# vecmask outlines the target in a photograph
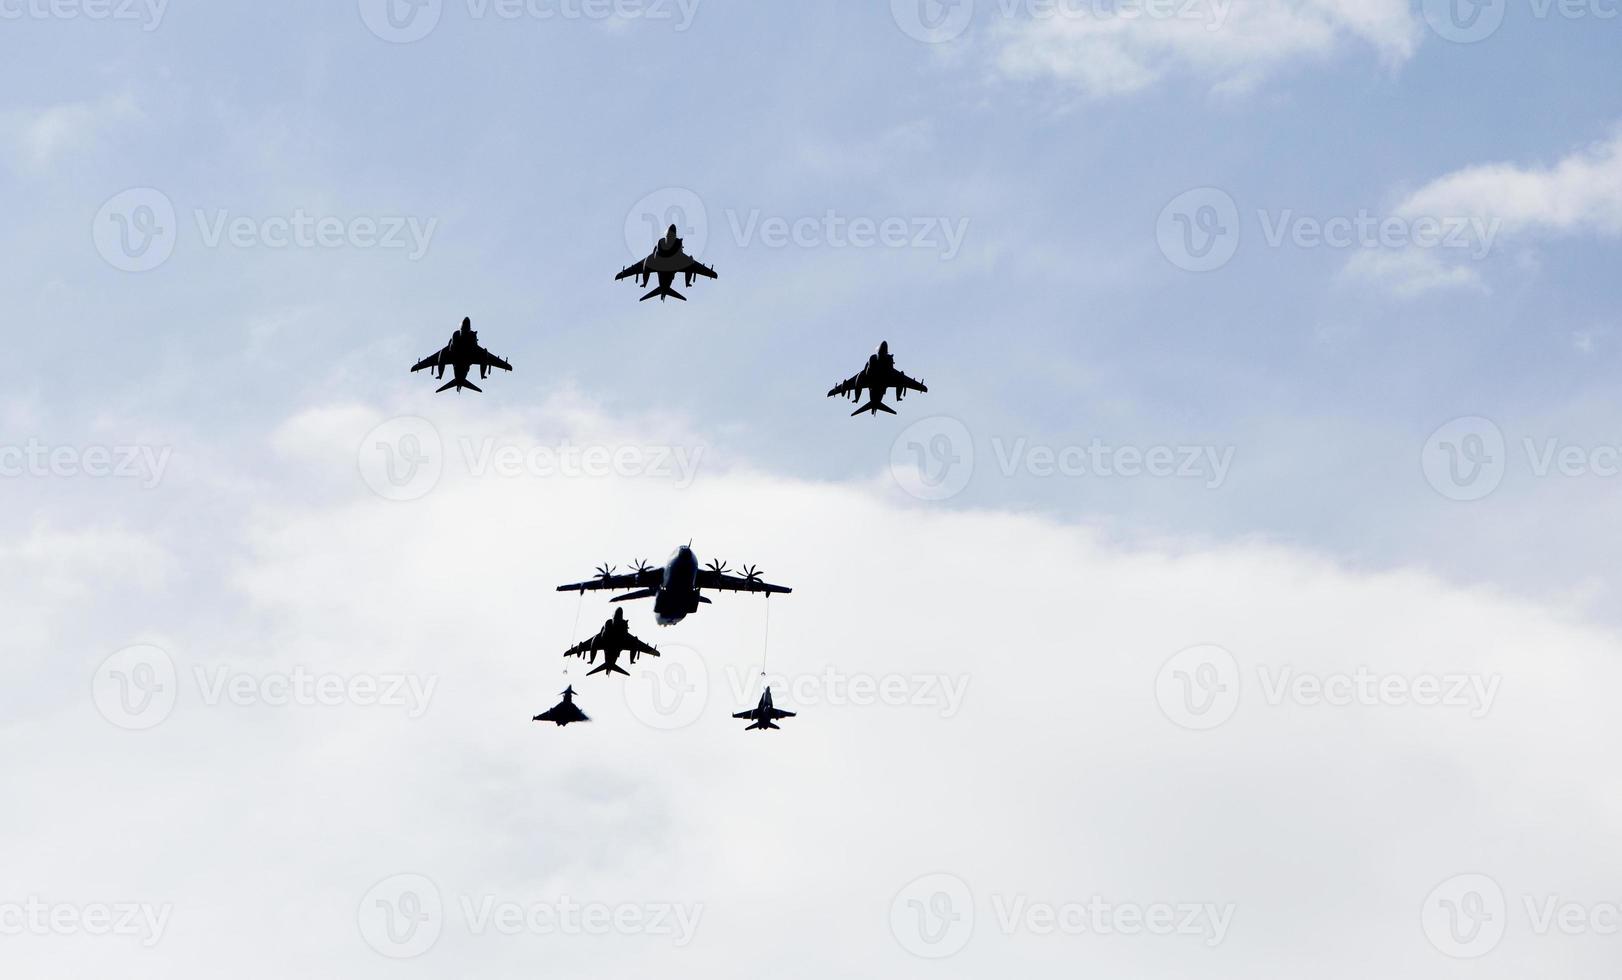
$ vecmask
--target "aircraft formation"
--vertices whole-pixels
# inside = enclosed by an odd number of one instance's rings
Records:
[[[701,563],[690,543],[676,548],[665,565],[657,568],[639,560],[624,575],[605,563],[590,580],[557,586],[559,592],[618,591],[613,604],[652,598],[655,621],[662,627],[674,626],[712,601],[704,592],[734,592],[770,595],[791,593],[792,589],[766,582],[758,567],[747,565],[734,575],[725,562]],[[719,279],[715,270],[688,255],[674,223],[646,258],[619,271],[614,281],[633,279],[640,288],[658,282],[640,301],[675,299],[685,303],[688,298],[674,288],[676,276],[683,276],[683,288],[691,288],[698,278]],[[888,342],[883,342],[858,373],[832,388],[826,397],[845,396],[856,402],[868,398],[852,415],[898,414],[883,400],[892,389],[898,402],[909,392],[928,393],[928,387],[897,369]],[[483,348],[467,317],[445,347],[415,363],[410,372],[429,370],[441,381],[449,368],[453,378],[436,391],[484,391],[469,379],[469,372],[477,366],[481,382],[495,369],[512,372],[512,364]],[[600,655],[603,661],[586,675],[630,675],[619,663],[623,656],[634,666],[641,656],[659,657],[659,649],[632,635],[623,608],[618,608],[594,636],[565,650],[564,659],[578,657],[593,666]],[[775,707],[769,685],[755,708],[733,714],[734,719],[751,721],[746,730],[779,730],[778,720],[795,717],[795,713]],[[570,684],[558,704],[532,719],[562,727],[591,720],[575,702],[576,692]]]

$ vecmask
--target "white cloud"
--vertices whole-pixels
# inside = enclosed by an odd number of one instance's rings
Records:
[[[141,112],[132,96],[121,94],[90,102],[63,103],[35,110],[13,111],[0,117],[13,149],[13,156],[20,168],[36,172],[48,170],[68,155],[91,148],[106,129],[114,124],[140,118]]]
[[[1108,14],[1113,5],[1059,4],[1060,9],[1077,11],[1008,21],[1003,29],[996,61],[1001,71],[1013,78],[1051,78],[1070,85],[1089,97],[1100,98],[1133,93],[1170,76],[1188,76],[1224,91],[1244,91],[1286,67],[1300,62],[1326,59],[1358,44],[1374,49],[1387,64],[1406,62],[1418,46],[1422,30],[1407,0],[1285,0],[1265,2],[1201,0],[1190,9],[1184,4],[1159,5],[1176,16],[1125,16]]]
[[[802,976],[920,975],[922,966],[891,935],[892,900],[916,876],[948,871],[973,888],[978,922],[967,949],[928,972],[969,978],[1014,960],[1028,976],[1073,976],[1078,960],[1107,975],[1260,975],[1287,957],[1326,977],[1434,978],[1451,967],[1419,931],[1421,904],[1439,880],[1486,871],[1514,890],[1611,900],[1622,852],[1610,833],[1622,796],[1604,777],[1621,726],[1606,695],[1621,679],[1612,636],[1524,602],[1411,573],[1359,574],[1288,549],[1187,544],[1128,551],[1085,529],[1028,516],[924,508],[894,490],[806,483],[733,467],[682,491],[660,480],[473,478],[449,460],[439,487],[411,504],[376,499],[355,477],[354,449],[385,413],[347,405],[310,410],[275,433],[283,486],[262,488],[260,509],[228,526],[177,526],[174,547],[239,553],[229,584],[239,604],[193,609],[187,622],[153,620],[134,640],[170,635],[182,694],[173,716],[148,733],[118,731],[89,704],[86,659],[63,650],[61,683],[19,698],[30,751],[8,753],[0,772],[19,804],[0,815],[8,887],[21,897],[175,903],[168,935],[150,952],[120,940],[8,937],[7,972],[50,980],[115,967],[126,977],[204,978],[228,960],[238,978],[283,977],[313,962],[342,977],[517,974],[542,961],[557,975],[753,976],[762,962],[790,962]],[[624,679],[562,677],[559,651],[608,613],[607,602],[553,592],[598,562],[650,558],[691,536],[704,556],[756,562],[797,593],[772,600],[770,670],[799,678],[783,732],[746,734],[728,715],[751,699],[767,619],[763,601],[727,595],[671,630],[655,628],[645,603],[630,606],[635,630],[668,649],[691,648],[686,681],[709,692],[695,725],[667,733],[642,724],[623,698]],[[1085,903],[1097,896],[1123,903],[1234,903],[1234,922],[1219,948],[1182,938],[1004,934],[997,918],[1004,901]],[[683,903],[703,916],[690,946],[646,936],[473,935],[460,906],[489,897],[520,902]],[[389,708],[204,705],[194,677],[222,670],[258,677],[304,669],[345,677],[407,674],[436,681],[434,701],[420,719]],[[1399,679],[1460,673],[1502,681],[1485,718],[1454,707],[1269,705],[1264,681],[1286,668],[1318,677],[1369,669]],[[420,961],[398,964],[368,950],[356,921],[368,888],[400,872],[431,877],[450,911],[439,944]],[[1214,732],[1175,726],[1155,699],[1157,675],[1174,652],[1205,642],[1231,649],[1242,669],[1238,713]],[[635,429],[575,411],[518,416],[438,402],[430,410],[447,446],[500,431],[536,444],[610,444]],[[1517,904],[1514,940],[1477,965],[1473,975],[1599,975],[1609,962],[1604,944],[1530,935]],[[966,681],[961,709],[845,704],[817,680],[830,667],[845,676]],[[559,731],[526,720],[573,682],[594,723]],[[92,621],[119,601],[96,593],[78,607]],[[11,550],[38,557],[61,549],[37,544]]]
[[[1622,134],[1572,153],[1549,166],[1522,166],[1505,162],[1471,166],[1438,178],[1408,195],[1395,207],[1395,213],[1409,219],[1433,218],[1448,222],[1470,221],[1479,227],[1491,226],[1498,241],[1529,241],[1583,235],[1613,238],[1622,234],[1622,138]],[[1483,285],[1480,273],[1460,260],[1412,250],[1354,257],[1347,272],[1359,279],[1383,282],[1403,296],[1439,289]]]

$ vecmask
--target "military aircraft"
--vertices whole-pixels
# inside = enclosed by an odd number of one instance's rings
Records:
[[[895,360],[889,349],[888,342],[883,342],[862,371],[829,391],[828,397],[849,396],[853,402],[859,400],[863,391],[870,392],[870,402],[852,412],[852,417],[868,411],[875,416],[881,411],[896,415],[895,410],[884,404],[883,399],[886,391],[893,388],[899,402],[909,390],[927,394],[927,386],[909,377],[895,368]]]
[[[734,719],[749,719],[753,721],[745,730],[777,730],[781,727],[773,722],[780,719],[794,717],[796,713],[774,708],[770,687],[767,686],[756,709],[733,714]]]
[[[608,620],[595,636],[572,647],[565,653],[564,657],[577,656],[586,660],[588,664],[594,663],[598,652],[603,655],[605,663],[586,674],[590,676],[599,673],[617,673],[629,676],[629,672],[618,666],[618,661],[622,653],[629,653],[630,664],[635,665],[640,655],[659,656],[658,650],[630,634],[623,608],[617,608],[612,619]]]
[[[636,591],[613,598],[613,603],[653,597],[657,623],[662,626],[674,625],[711,600],[700,593],[704,590],[781,594],[791,593],[791,589],[763,582],[759,569],[745,565],[742,577],[731,575],[725,562],[712,562],[702,567],[690,544],[678,548],[663,568],[655,568],[639,560],[629,574],[617,574],[615,569],[605,564],[597,569],[597,577],[593,580],[557,587],[559,592],[632,589]]]
[[[642,302],[657,296],[662,302],[668,297],[686,302],[686,297],[671,287],[676,274],[684,275],[684,287],[692,287],[696,275],[714,279],[719,278],[715,271],[685,254],[682,241],[675,224],[668,227],[667,235],[656,243],[654,250],[646,259],[624,269],[615,277],[616,281],[636,276],[639,286],[647,286],[651,276],[658,276],[659,286],[640,298]]]
[[[439,388],[438,393],[454,388],[459,392],[464,388],[482,393],[481,388],[467,380],[469,369],[475,365],[479,367],[481,380],[488,378],[491,368],[499,368],[511,372],[512,368],[508,362],[492,355],[478,344],[477,333],[472,330],[470,318],[464,318],[460,330],[453,334],[447,346],[437,353],[421,360],[411,369],[412,373],[426,369],[434,369],[436,379],[442,379],[447,367],[454,370],[454,380]]]
[[[590,721],[589,717],[577,706],[573,702],[574,692],[571,685],[562,693],[563,701],[547,711],[535,717],[534,721],[555,723],[560,728],[572,723],[585,722]]]

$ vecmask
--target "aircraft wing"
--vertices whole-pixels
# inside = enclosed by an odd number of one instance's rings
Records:
[[[696,584],[700,590],[730,591],[773,594],[784,594],[791,593],[792,589],[767,583],[758,578],[748,578],[724,573],[705,568],[698,573]]]
[[[634,276],[638,276],[644,274],[644,267],[645,261],[639,261],[634,264],[625,268],[615,277],[615,281],[619,281]]]
[[[884,387],[915,391],[922,393],[927,393],[927,386],[903,373],[897,370],[892,370],[889,383]]]
[[[860,391],[860,385],[861,375],[859,374],[842,382],[828,392],[828,397],[849,395]]]
[[[480,363],[484,366],[492,368],[499,368],[510,372],[513,370],[510,363],[502,359],[491,354],[486,349],[479,348]]]
[[[654,647],[646,643],[635,637],[627,637],[628,649],[634,654],[653,656],[660,656],[659,651]]]
[[[663,568],[650,568],[640,573],[614,574],[598,577],[590,581],[559,586],[557,592],[574,592],[635,589],[650,589],[660,584],[663,576]]]
[[[593,645],[595,641],[595,636],[593,638],[583,641],[570,648],[564,653],[563,657],[578,656],[583,657],[593,649]]]
[[[718,274],[711,268],[695,260],[684,270],[689,275],[698,275],[713,279],[718,279]]]
[[[769,713],[772,720],[776,720],[786,718],[795,717],[796,713],[780,709],[772,708]]]
[[[439,366],[440,362],[440,358],[443,351],[440,351],[417,362],[411,369],[412,373],[422,370],[435,368]]]

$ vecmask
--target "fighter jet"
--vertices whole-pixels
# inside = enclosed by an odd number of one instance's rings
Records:
[[[778,719],[796,717],[796,713],[774,708],[770,687],[767,686],[756,709],[733,714],[734,719],[749,719],[754,722],[744,730],[777,730],[781,727],[774,723]]]
[[[893,387],[898,401],[902,400],[908,390],[927,393],[927,386],[909,377],[895,368],[895,360],[889,349],[888,342],[883,342],[862,371],[829,391],[828,397],[849,396],[853,402],[859,400],[863,391],[870,392],[870,401],[852,413],[852,417],[868,411],[874,416],[881,411],[894,415],[898,413],[883,402],[885,392]]]
[[[683,251],[683,241],[678,235],[676,224],[668,227],[667,235],[656,243],[654,250],[646,259],[624,269],[615,277],[616,281],[636,276],[639,286],[647,287],[651,276],[658,276],[659,286],[640,298],[642,302],[657,296],[663,302],[667,297],[685,301],[686,297],[671,287],[676,274],[684,275],[684,287],[692,287],[696,275],[714,279],[719,278],[715,271],[690,257]]]
[[[470,318],[464,318],[460,330],[453,334],[447,346],[437,353],[421,360],[411,369],[412,373],[426,369],[434,369],[436,379],[442,379],[447,367],[454,370],[454,380],[439,388],[438,393],[454,388],[459,392],[464,388],[482,393],[481,388],[467,380],[469,369],[476,365],[480,368],[480,380],[487,378],[492,368],[499,368],[511,372],[512,368],[508,362],[491,354],[478,344],[477,333],[472,330]]]
[[[572,723],[585,722],[590,721],[589,717],[578,707],[573,702],[574,692],[571,685],[562,693],[563,701],[547,711],[535,717],[533,721],[544,722],[553,722],[560,728]]]
[[[742,577],[731,575],[725,562],[712,562],[702,567],[689,544],[676,550],[663,568],[654,568],[639,560],[629,574],[616,574],[615,569],[605,564],[597,569],[597,577],[590,581],[558,586],[559,592],[633,589],[637,590],[614,598],[613,603],[653,597],[656,620],[662,627],[676,624],[711,600],[700,593],[704,590],[781,594],[791,593],[791,589],[764,582],[760,571],[753,566],[744,566]]]
[[[635,665],[640,655],[659,656],[658,650],[630,634],[623,608],[617,608],[612,619],[608,620],[595,636],[572,647],[563,656],[579,656],[589,664],[594,663],[598,652],[603,655],[605,663],[586,674],[590,676],[599,673],[617,673],[629,676],[629,672],[618,666],[618,661],[622,653],[629,653],[630,663]]]

